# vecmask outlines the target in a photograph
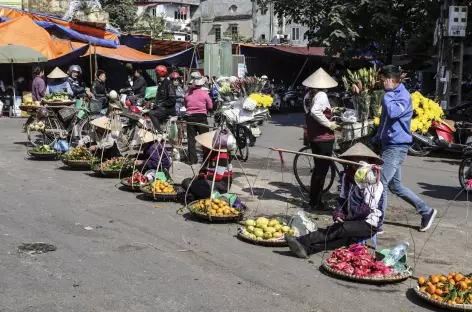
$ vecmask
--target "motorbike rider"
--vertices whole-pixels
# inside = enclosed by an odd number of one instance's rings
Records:
[[[88,97],[92,97],[92,93],[88,91],[85,89],[85,85],[80,79],[80,75],[82,74],[82,70],[80,66],[78,65],[71,65],[69,68],[67,73],[69,77],[68,80],[70,86],[73,92],[72,100],[73,99],[84,97],[86,94]]]
[[[175,88],[171,82],[167,77],[167,67],[160,65],[155,68],[156,74],[158,78],[157,84],[158,88],[156,95],[155,103],[149,113],[149,116],[154,126],[155,130],[159,131],[161,123],[166,120],[166,118],[175,114],[176,98]]]
[[[271,95],[272,93],[272,86],[268,79],[269,78],[265,75],[264,74],[261,78],[262,85],[263,85],[262,89],[262,93]]]
[[[96,78],[92,85],[92,92],[95,98],[95,99],[99,100],[102,104],[102,108],[105,109],[107,106],[108,98],[106,84],[105,85],[106,79],[106,72],[102,70],[98,70],[96,74]]]
[[[179,73],[178,72],[174,72],[169,75],[169,79],[171,80],[173,85],[175,89],[176,97],[176,115],[179,116],[180,114],[180,108],[185,106],[184,105],[184,100],[185,92],[182,87],[181,84],[181,77]]]
[[[134,73],[135,78],[131,88],[134,94],[135,100],[138,98],[144,98],[147,86],[146,80],[145,79],[142,75],[143,73],[142,69],[136,69]]]

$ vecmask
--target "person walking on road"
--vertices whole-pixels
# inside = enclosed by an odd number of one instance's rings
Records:
[[[324,90],[330,88],[336,87],[338,85],[321,67],[303,82],[303,85],[311,89],[305,98],[311,104],[305,105],[305,116],[308,138],[313,154],[328,156],[332,156],[334,144],[334,130],[340,127],[337,124],[330,121],[333,115],[327,94]],[[312,174],[310,190],[310,200],[309,205],[311,210],[325,210],[326,208],[322,200],[324,185],[326,176],[330,167],[330,161],[322,159],[316,158],[314,160],[315,168]]]
[[[385,89],[379,126],[376,134],[372,141],[375,145],[380,145],[381,149],[381,157],[384,162],[382,168],[381,181],[384,187],[382,198],[382,211],[383,215],[379,227],[379,233],[383,233],[383,221],[386,215],[388,188],[393,193],[415,207],[416,211],[421,215],[422,219],[419,231],[423,232],[428,230],[431,226],[437,214],[437,210],[431,208],[415,194],[401,183],[401,166],[408,152],[408,147],[412,141],[412,136],[410,130],[410,125],[413,114],[413,110],[411,97],[409,93],[401,82],[401,72],[399,68],[392,65],[389,65],[382,68],[379,74],[379,77]]]
[[[205,91],[202,87],[205,83],[205,78],[198,72],[193,72],[191,75],[191,79],[190,84],[192,85],[185,96],[184,101],[187,112],[187,123],[197,123],[202,125],[191,124],[187,124],[188,151],[189,157],[189,165],[198,164],[198,159],[196,149],[196,138],[197,134],[202,134],[208,132],[209,128],[204,125],[208,125],[207,117],[208,111],[213,109],[213,105],[210,97],[207,91]]]

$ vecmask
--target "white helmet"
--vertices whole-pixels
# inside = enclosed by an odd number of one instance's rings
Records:
[[[269,78],[265,75],[264,75],[260,77],[262,78],[261,79],[269,80],[267,79]]]
[[[115,100],[118,99],[118,93],[114,90],[113,90],[109,92],[109,95],[108,95],[111,100]]]

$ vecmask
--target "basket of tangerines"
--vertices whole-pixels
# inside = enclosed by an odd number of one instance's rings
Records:
[[[432,275],[428,278],[422,276],[418,278],[418,284],[414,289],[417,295],[423,299],[435,305],[452,310],[468,311],[472,311],[472,275],[464,275],[460,273],[451,272],[447,275],[435,274],[437,275]]]

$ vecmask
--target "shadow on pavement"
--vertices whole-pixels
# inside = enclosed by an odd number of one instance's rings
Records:
[[[406,298],[412,303],[420,307],[433,311],[442,312],[446,309],[442,308],[442,309],[426,302],[417,296],[413,289],[408,289],[406,293]]]
[[[418,230],[418,226],[411,225],[398,222],[388,221],[384,221],[384,224],[396,226],[401,227],[408,228],[416,230]]]
[[[465,191],[458,195],[461,191],[460,186],[455,187],[440,185],[431,184],[422,182],[418,183],[418,184],[424,191],[421,193],[432,198],[441,199],[449,201],[453,201],[456,197],[456,201],[467,201],[467,197]],[[470,194],[469,197],[472,198],[472,194]]]
[[[287,114],[283,114],[271,115],[271,119],[270,122],[275,125],[278,126],[302,127],[305,123],[304,118],[304,114],[302,113],[291,113]]]

